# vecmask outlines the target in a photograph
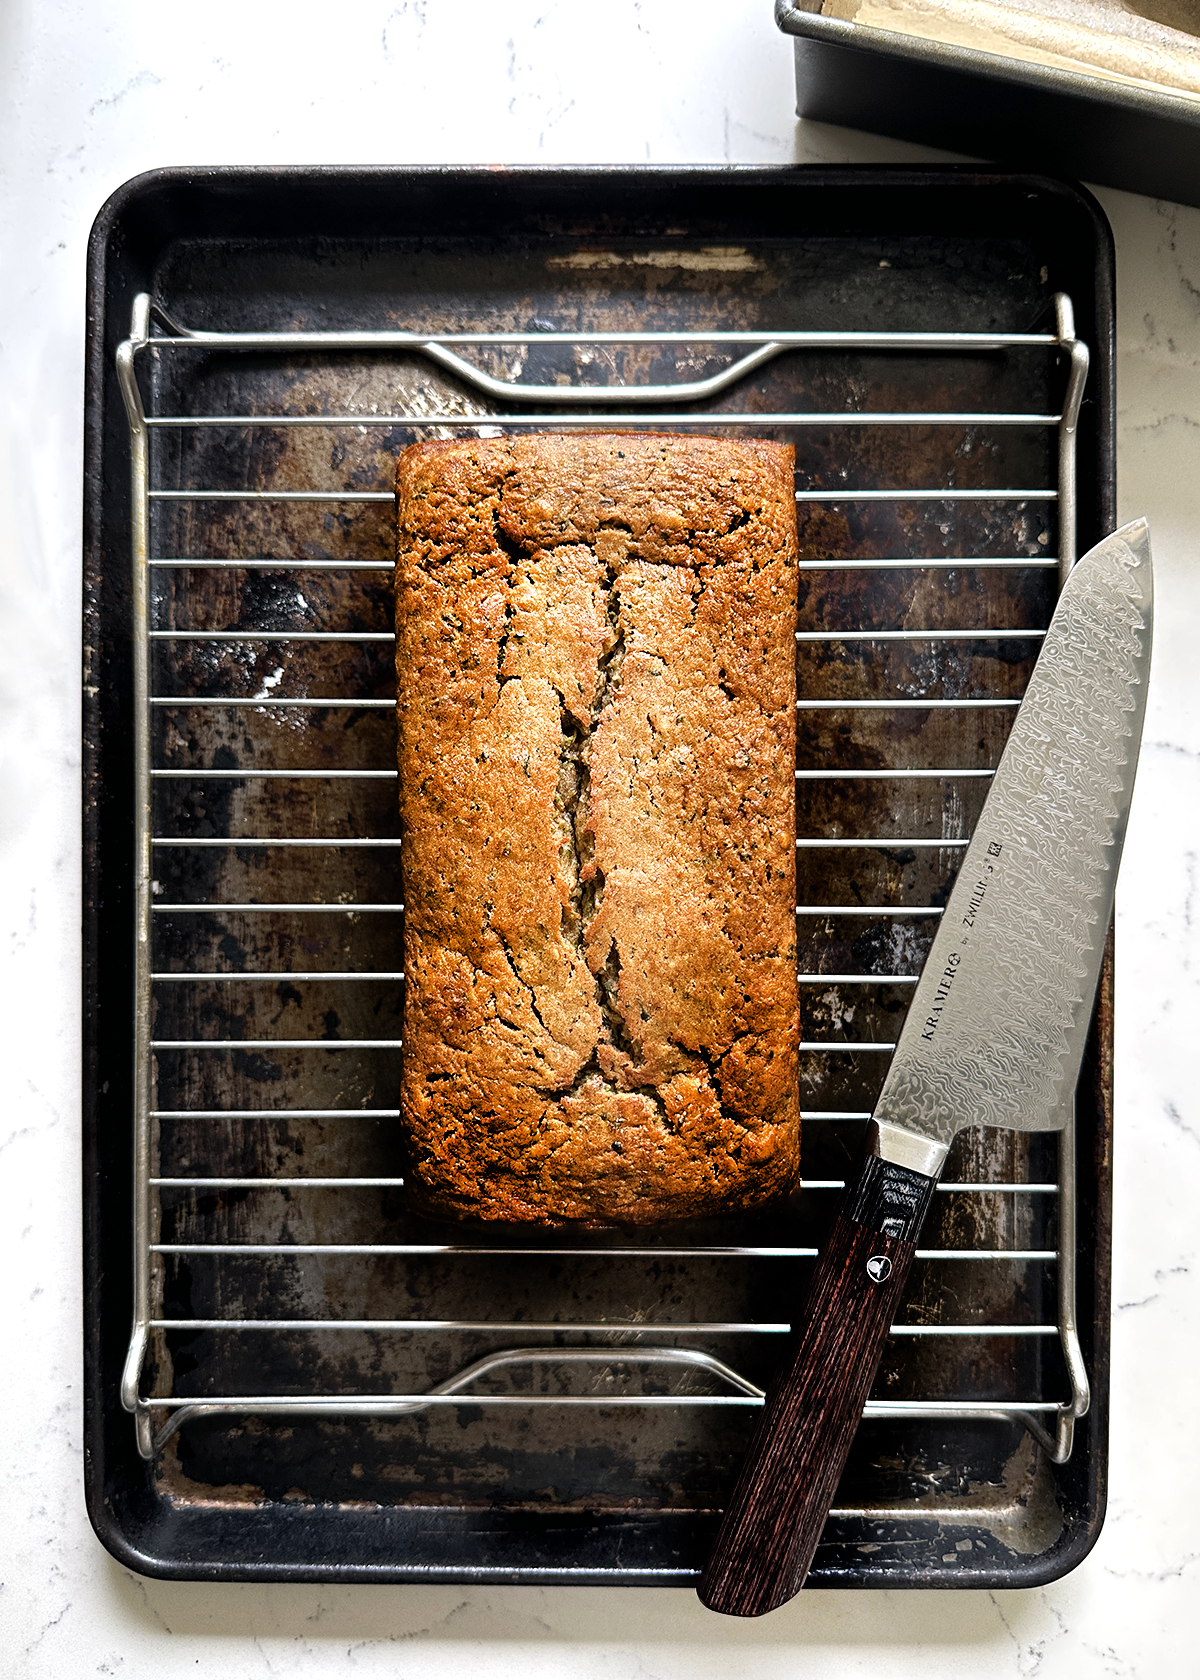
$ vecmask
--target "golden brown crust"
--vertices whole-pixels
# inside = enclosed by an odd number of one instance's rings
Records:
[[[400,459],[397,651],[406,904],[406,994],[401,1108],[412,1151],[416,1205],[443,1216],[538,1222],[648,1223],[747,1208],[791,1187],[799,1156],[794,828],[796,537],[791,448],[758,441],[594,433],[415,444]]]

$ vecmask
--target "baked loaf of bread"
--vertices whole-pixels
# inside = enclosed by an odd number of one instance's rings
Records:
[[[601,1225],[650,1223],[748,1208],[792,1187],[799,1165],[794,841],[796,526],[790,447],[688,435],[546,435],[414,444],[400,459],[397,636],[400,787],[406,903],[404,1049],[401,1100],[415,1206],[438,1217]]]

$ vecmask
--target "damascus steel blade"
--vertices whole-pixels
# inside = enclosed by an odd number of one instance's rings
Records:
[[[947,1148],[961,1126],[978,1123],[1028,1130],[1056,1129],[1064,1124],[1080,1065],[1103,954],[1141,737],[1152,634],[1152,571],[1147,526],[1142,520],[1115,533],[1078,561],[1063,590],[1037,664],[917,987],[875,1112],[877,1152],[902,1161],[907,1151],[893,1128]]]

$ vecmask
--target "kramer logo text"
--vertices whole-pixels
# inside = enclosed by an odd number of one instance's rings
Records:
[[[947,958],[945,967],[937,986],[932,1007],[921,1030],[921,1039],[928,1044],[932,1042],[962,959],[962,952],[951,952]],[[961,925],[968,930],[973,929],[985,898],[990,878],[995,868],[994,860],[1000,857],[1003,845],[996,840],[988,844],[983,874],[972,889]]]
[[[923,1041],[932,1042],[934,1034],[961,961],[961,953],[953,952],[948,956],[943,974],[938,984],[930,1014],[925,1023],[921,1035]]]

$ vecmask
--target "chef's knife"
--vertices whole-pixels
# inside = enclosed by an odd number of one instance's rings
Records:
[[[797,1349],[772,1385],[698,1592],[706,1606],[733,1615],[760,1615],[789,1600],[804,1583],[905,1285],[918,1234],[950,1145],[961,1126],[979,1124],[1033,1131],[1062,1128],[1076,1084],[1101,965],[1142,730],[1151,645],[1152,575],[1147,525],[1139,520],[1106,539],[1079,561],[1064,587],[1026,693],[917,987],[869,1129],[867,1157],[848,1186],[801,1313]]]

